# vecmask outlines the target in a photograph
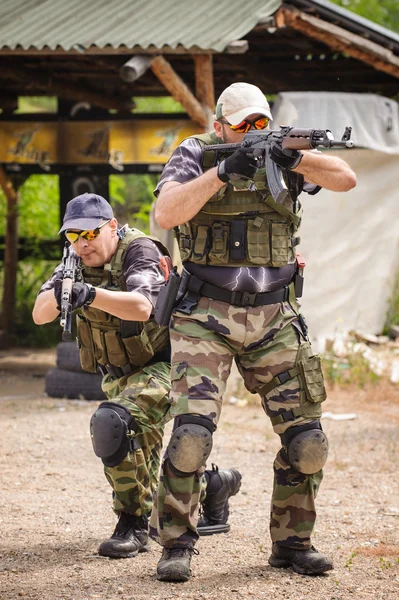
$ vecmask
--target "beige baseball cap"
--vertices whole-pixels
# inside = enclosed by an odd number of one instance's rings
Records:
[[[261,90],[257,86],[242,82],[238,82],[231,85],[224,90],[218,99],[215,112],[216,121],[225,118],[231,125],[237,125],[250,115],[258,113],[267,116],[271,121],[272,119],[270,108],[265,96]]]

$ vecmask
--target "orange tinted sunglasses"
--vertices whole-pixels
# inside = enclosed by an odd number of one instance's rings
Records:
[[[67,240],[71,243],[77,243],[79,236],[83,238],[88,241],[91,241],[99,236],[101,228],[105,225],[111,221],[108,220],[103,223],[93,230],[84,230],[79,232],[66,230],[64,233]]]
[[[233,131],[240,133],[247,133],[252,126],[257,130],[261,130],[267,127],[269,123],[269,117],[260,117],[252,121],[248,119],[243,120],[242,122],[237,125],[233,125],[226,121],[221,121],[228,124]]]

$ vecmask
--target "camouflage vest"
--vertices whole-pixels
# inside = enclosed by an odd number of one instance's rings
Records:
[[[97,365],[110,365],[118,367],[138,367],[147,364],[155,355],[166,347],[169,341],[168,328],[158,326],[152,318],[148,322],[125,321],[102,310],[89,306],[82,309],[77,315],[77,331],[80,350],[80,357],[82,368],[86,371],[97,372]],[[137,229],[128,229],[124,238],[119,241],[117,248],[110,262],[99,268],[88,267],[84,265],[82,269],[82,277],[84,281],[98,287],[114,291],[126,291],[126,283],[123,274],[123,263],[126,252],[130,244],[136,239],[150,237],[165,255],[169,254],[166,248],[156,239],[146,235]]]
[[[300,223],[301,213],[301,206],[296,200],[297,196],[302,190],[303,179],[301,175],[288,172],[285,178],[290,195],[285,204],[277,204],[273,199],[267,184],[265,168],[257,170],[254,181],[256,190],[249,189],[249,182],[241,179],[231,180],[205,204],[192,220],[176,228],[176,235],[182,260],[204,265],[235,266],[253,266],[258,265],[274,267],[280,267],[295,261],[295,247],[300,240],[296,233]],[[193,136],[203,146],[222,142],[214,132]],[[216,165],[216,151],[207,151],[203,153],[202,165],[204,172]],[[219,152],[219,159],[227,157]]]

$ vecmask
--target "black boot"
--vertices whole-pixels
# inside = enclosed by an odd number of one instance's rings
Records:
[[[279,568],[285,568],[292,567],[295,572],[307,575],[319,575],[334,568],[331,560],[325,555],[317,551],[313,546],[310,549],[300,550],[291,549],[274,543],[272,549],[272,553],[269,558],[269,564],[274,567]]]
[[[140,552],[146,552],[150,550],[148,538],[148,517],[145,515],[139,517],[122,512],[119,512],[119,519],[112,536],[101,544],[98,551],[99,555],[114,558],[125,558],[134,557]]]
[[[230,530],[230,526],[227,522],[229,515],[229,498],[237,494],[240,488],[242,476],[236,469],[219,470],[216,465],[212,465],[212,470],[205,471],[208,482],[205,501],[201,503],[200,516],[197,527],[199,535],[205,536],[220,533],[225,533]]]
[[[192,547],[174,547],[172,548],[163,548],[163,552],[157,566],[157,580],[164,581],[185,582],[190,578],[191,572],[190,566],[191,560],[193,554],[198,554],[198,551]]]

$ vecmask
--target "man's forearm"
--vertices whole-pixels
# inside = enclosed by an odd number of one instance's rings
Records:
[[[298,166],[293,171],[302,174],[307,182],[334,191],[340,192],[349,190],[356,186],[356,175],[345,161],[335,156],[327,155],[320,153],[304,151],[302,160]]]
[[[148,299],[143,295],[137,292],[111,291],[100,288],[96,288],[96,297],[90,306],[103,310],[108,313],[125,320],[141,321],[144,322],[148,320],[152,311],[152,306]],[[37,298],[32,313],[33,321],[38,325],[46,324],[56,319],[60,313],[58,311],[53,289],[41,293]]]
[[[212,196],[217,192],[225,185],[219,178],[217,174],[217,167],[207,170],[203,175],[188,182],[181,184],[177,182],[166,182],[163,186],[158,197],[155,208],[155,218],[159,225],[164,229],[169,229],[186,222],[193,218]]]
[[[138,292],[113,291],[100,288],[96,288],[96,295],[94,300],[91,305],[93,308],[97,308],[124,320],[139,321],[144,322],[148,320],[152,311],[152,306],[148,299],[142,294]]]
[[[51,289],[43,292],[37,297],[32,313],[32,317],[35,324],[40,325],[45,324],[51,322],[57,318],[60,314],[57,308],[57,303],[54,295],[54,291]]]

